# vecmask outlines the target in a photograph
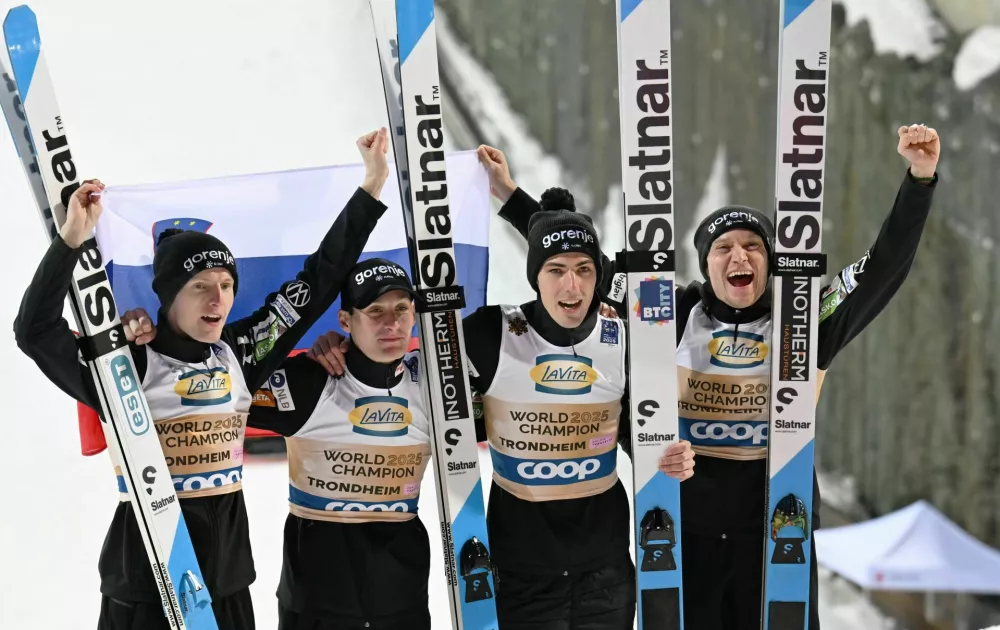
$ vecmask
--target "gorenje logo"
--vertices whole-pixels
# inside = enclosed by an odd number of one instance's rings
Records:
[[[707,229],[710,234],[714,234],[718,226],[725,223],[738,222],[742,223],[749,221],[759,224],[759,220],[753,215],[744,211],[731,211],[720,216],[709,225]]]
[[[568,460],[561,462],[523,462],[517,465],[517,471],[523,479],[538,479],[547,480],[558,478],[569,480],[583,481],[589,476],[597,472],[600,468],[600,460],[591,458],[581,461]]]
[[[543,237],[542,241],[543,247],[547,249],[553,244],[561,241],[572,240],[582,241],[584,243],[595,243],[594,236],[587,231],[574,229],[568,230],[561,230],[550,234]]]
[[[398,277],[405,277],[405,271],[401,268],[396,266],[380,265],[357,273],[354,278],[356,284],[361,285],[364,281],[377,275],[394,275]]]
[[[215,261],[219,261],[221,265],[235,265],[235,259],[228,251],[222,250],[207,250],[193,255],[186,259],[183,264],[185,270],[189,272],[193,271],[197,265],[210,260]]]

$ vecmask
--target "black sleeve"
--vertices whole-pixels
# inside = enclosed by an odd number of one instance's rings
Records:
[[[514,192],[501,209],[498,216],[508,222],[520,233],[523,238],[528,239],[528,228],[531,216],[538,212],[542,211],[540,204],[519,186]],[[600,286],[598,290],[602,300],[612,292],[612,283],[617,269],[616,262],[602,252],[602,258],[603,274]]]
[[[471,387],[473,391],[474,405],[479,405],[481,411],[481,397],[491,386],[499,365],[500,351],[502,336],[502,314],[499,306],[483,306],[463,319],[463,328]],[[486,441],[485,419],[483,413],[478,413],[476,419],[476,429],[477,443]]]
[[[41,261],[32,280],[23,296],[18,314],[14,323],[15,340],[20,350],[33,360],[47,378],[71,397],[97,410],[101,409],[95,385],[89,369],[79,356],[75,335],[62,315],[65,299],[71,285],[73,272],[78,260],[78,251],[69,247],[60,237],[55,237]]]
[[[328,381],[329,377],[324,368],[305,354],[301,353],[284,361],[265,383],[256,389],[248,418],[248,426],[258,429],[268,430],[286,437],[293,435],[301,429],[313,414]]]
[[[70,248],[60,236],[52,241],[23,297],[14,325],[14,336],[19,349],[32,359],[49,380],[74,399],[87,405],[99,413],[101,408],[98,392],[90,369],[80,356],[76,335],[62,315],[66,296],[70,291],[74,269],[79,259],[79,250]],[[139,380],[144,378],[146,371],[146,354],[143,348],[129,344]]]
[[[629,379],[626,377],[625,391],[621,399],[621,412],[619,418],[618,435],[617,440],[622,449],[631,459],[632,455],[630,413],[630,394]],[[628,365],[626,355],[626,368]]]
[[[316,320],[332,305],[339,293],[348,272],[355,264],[378,220],[387,207],[359,187],[323,239],[318,250],[306,258],[303,268],[294,280],[285,282],[278,290],[265,298],[264,305],[249,316],[228,324],[222,337],[239,356],[248,387],[253,390],[265,382]]]
[[[843,269],[821,293],[818,365],[819,370],[827,370],[836,355],[870,323],[878,316],[902,285],[912,264],[929,212],[937,177],[927,185],[916,182],[908,170],[889,215],[884,222],[874,244],[859,261]]]

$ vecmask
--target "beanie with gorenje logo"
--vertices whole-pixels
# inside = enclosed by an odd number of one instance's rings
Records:
[[[235,296],[238,286],[238,276],[235,258],[225,244],[216,237],[200,231],[189,231],[171,228],[163,231],[158,237],[153,262],[153,289],[160,301],[162,310],[167,311],[178,293],[191,278],[207,269],[224,269],[230,273],[234,281],[233,290]]]
[[[529,221],[528,236],[527,277],[532,288],[537,292],[537,279],[542,266],[551,257],[569,253],[581,253],[591,257],[597,271],[597,282],[599,287],[603,271],[602,258],[599,239],[591,218],[586,215],[576,213],[575,203],[572,195],[563,188],[549,188],[542,196],[540,202],[543,211],[534,213]]]

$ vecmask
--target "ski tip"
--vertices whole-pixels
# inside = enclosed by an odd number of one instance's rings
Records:
[[[22,5],[9,10],[3,22],[3,30],[15,80],[19,89],[22,101],[26,100],[37,62],[41,45],[36,15],[28,5]]]
[[[434,19],[434,7],[433,0],[411,0],[407,2],[396,2],[397,27],[400,56],[400,63],[404,63],[414,48]]]
[[[624,22],[635,9],[641,4],[643,0],[619,0],[619,18],[620,22]]]
[[[37,35],[37,19],[35,14],[31,8],[27,5],[20,5],[9,10],[4,20],[3,26],[5,36],[9,39],[12,32],[18,34],[26,30],[29,32],[34,31]]]

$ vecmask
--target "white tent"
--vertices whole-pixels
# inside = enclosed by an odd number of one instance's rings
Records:
[[[903,509],[869,521],[842,527],[818,530],[815,534],[817,559],[819,563],[865,589],[937,592],[1000,593],[1000,552],[979,541],[949,520],[933,506],[924,501],[919,501]]]

